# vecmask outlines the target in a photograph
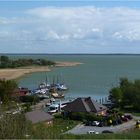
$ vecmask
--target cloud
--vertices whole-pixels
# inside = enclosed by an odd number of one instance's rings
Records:
[[[24,12],[22,17],[14,17],[8,18],[4,17],[0,17],[0,40],[21,40],[26,42],[26,46],[24,43],[23,48],[25,45],[25,51],[28,51],[29,47],[31,51],[35,51],[40,50],[40,52],[46,50],[50,51],[51,53],[59,51],[70,52],[70,51],[75,52],[85,52],[96,53],[96,51],[105,51],[105,48],[110,48],[106,51],[115,51],[118,46],[118,51],[127,50],[126,45],[128,48],[132,47],[140,51],[138,47],[138,42],[140,42],[140,9],[135,9],[123,7],[104,8],[100,8],[89,6],[83,6],[81,7],[41,7],[27,10]]]
[[[138,9],[134,9],[122,7],[114,8],[106,8],[86,7],[69,7],[63,8],[49,7],[45,7],[43,8],[38,8],[32,9],[27,11],[27,13],[42,19],[44,20],[44,24],[46,22],[47,26],[53,30],[57,35],[60,33],[65,34],[69,34],[69,36],[72,40],[72,38],[77,39],[89,39],[87,38],[94,39],[101,38],[106,36],[111,37],[118,39],[126,39],[131,41],[136,40],[140,40],[139,36],[140,34],[140,29],[139,31],[140,23],[140,10]],[[116,34],[119,33],[121,37],[120,37]]]
[[[137,29],[133,29],[125,31],[115,32],[113,35],[113,37],[120,40],[128,40],[132,42],[133,41],[140,41],[140,33],[139,29],[135,30]]]

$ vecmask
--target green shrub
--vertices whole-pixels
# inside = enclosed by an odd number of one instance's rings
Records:
[[[63,118],[62,114],[55,114],[54,117],[57,118]]]
[[[82,121],[85,119],[85,114],[82,112],[75,112],[71,114],[70,119]]]
[[[73,112],[75,113],[71,113],[70,118],[70,119],[82,121],[88,121],[86,120],[91,121],[99,121],[103,119],[103,116],[101,116],[93,114],[81,112]]]
[[[35,96],[31,95],[33,96],[21,96],[20,99],[21,102],[29,103],[34,104],[39,102],[39,97]]]

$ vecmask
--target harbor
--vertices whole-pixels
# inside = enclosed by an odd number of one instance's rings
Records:
[[[64,79],[64,83],[69,87],[70,87],[68,91],[65,95],[65,98],[74,98],[88,96],[92,97],[98,100],[102,97],[104,98],[108,96],[109,95],[109,91],[112,87],[117,85],[119,83],[119,79],[122,77],[127,77],[132,80],[137,79],[139,79],[140,71],[139,72],[140,66],[139,55],[31,55],[30,57],[36,58],[47,58],[51,60],[58,61],[77,62],[83,63],[83,64],[75,66],[69,67],[61,67],[53,68],[51,71],[47,72],[38,72],[30,74],[27,75],[18,79],[17,81],[21,87],[26,87],[30,89],[34,89],[38,87],[39,84],[45,81],[46,76],[46,74],[51,83],[53,83],[53,76],[62,75],[60,76]],[[30,56],[23,55],[22,57],[29,57]],[[19,56],[15,56],[17,57],[21,57],[19,54]]]

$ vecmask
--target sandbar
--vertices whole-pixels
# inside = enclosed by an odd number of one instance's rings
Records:
[[[56,67],[62,67],[75,66],[82,64],[84,63],[76,62],[68,62],[62,61],[64,62],[58,61],[56,61]]]
[[[5,79],[7,80],[16,79],[30,73],[39,72],[46,72],[51,71],[51,67],[45,66],[27,66],[29,67],[15,68],[10,68],[0,69],[0,79]],[[59,62],[57,61],[55,66],[53,67],[65,67],[72,66],[76,66],[80,64],[81,64],[83,63],[75,62]]]

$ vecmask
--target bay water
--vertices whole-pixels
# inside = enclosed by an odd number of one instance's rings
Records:
[[[26,87],[30,88],[28,89],[33,89],[37,88],[40,83],[46,80],[46,75],[48,80],[48,81],[52,82],[54,78],[58,78],[60,82],[61,81],[65,83],[69,88],[65,95],[65,98],[86,97],[90,96],[91,97],[97,100],[101,98],[107,97],[111,88],[118,85],[119,83],[119,79],[123,77],[127,77],[129,80],[140,79],[140,55],[75,55],[58,55],[52,54],[54,55],[40,54],[37,55],[33,54],[29,55],[25,54],[27,55],[9,55],[10,57],[15,58],[42,58],[57,61],[61,61],[80,62],[84,64],[70,67],[62,67],[54,68],[49,72],[38,72],[29,74],[22,77],[18,79],[19,86]]]

